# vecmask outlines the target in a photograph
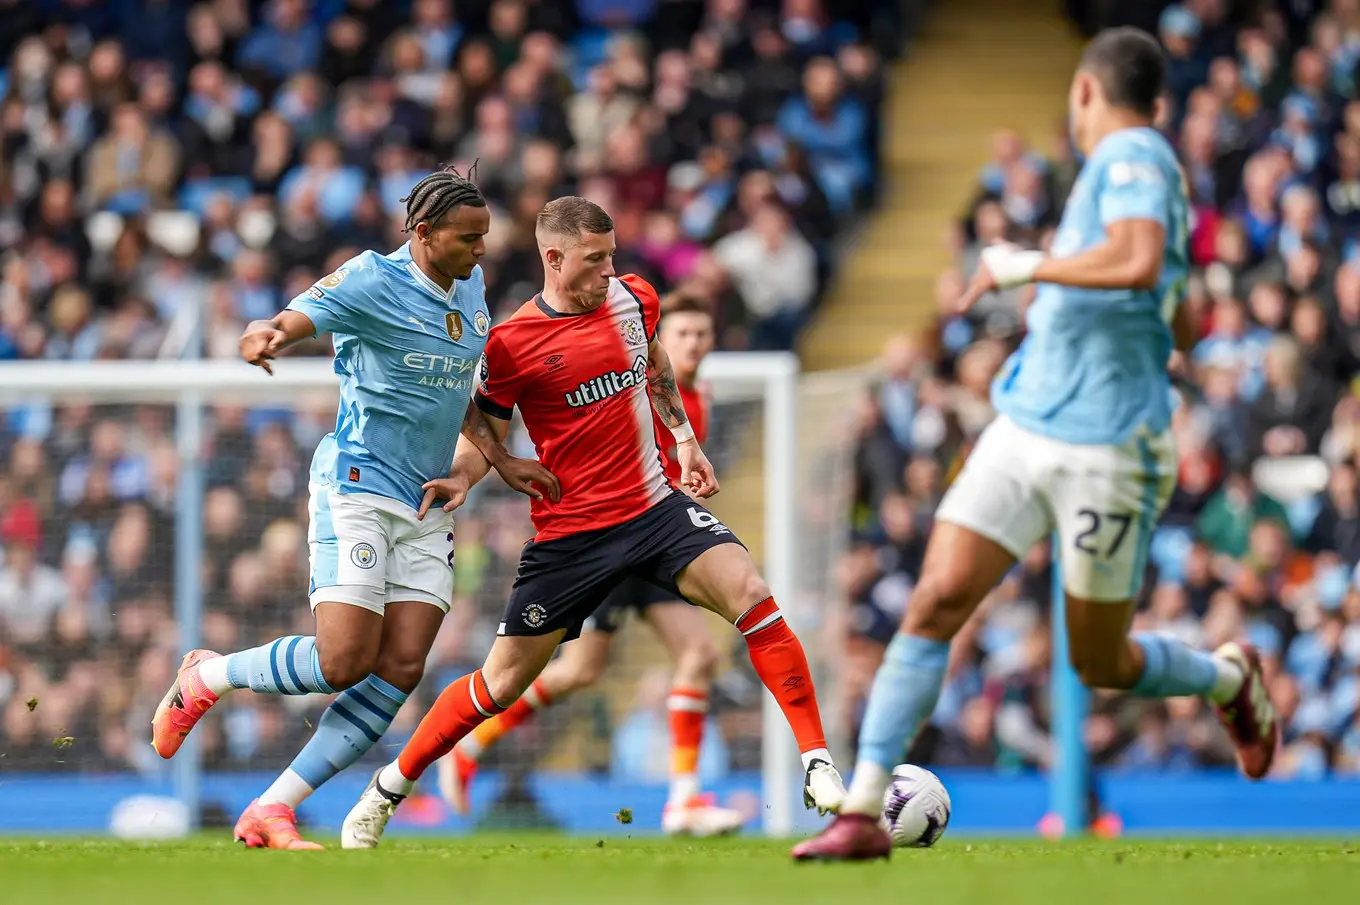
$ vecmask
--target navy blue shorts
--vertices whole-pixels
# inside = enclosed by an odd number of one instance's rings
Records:
[[[518,571],[498,634],[536,636],[566,629],[565,641],[578,637],[585,622],[622,587],[641,585],[653,587],[655,597],[683,601],[674,576],[710,548],[742,541],[702,505],[677,491],[638,516],[619,525],[524,545]]]
[[[611,634],[619,630],[630,612],[641,614],[650,606],[684,601],[677,591],[673,591],[640,577],[628,576],[614,589],[585,621],[583,630],[603,632]]]

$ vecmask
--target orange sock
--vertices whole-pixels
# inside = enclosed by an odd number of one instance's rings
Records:
[[[479,724],[503,712],[503,708],[496,704],[490,694],[481,669],[457,680],[444,689],[430,710],[421,721],[412,737],[399,754],[398,765],[401,774],[409,780],[417,780],[430,765],[451,751],[455,744]]]
[[[672,745],[671,762],[671,776],[673,786],[680,785],[689,794],[696,794],[698,790],[697,779],[699,755],[708,705],[707,691],[678,687],[672,689],[667,700]],[[692,784],[693,791],[688,790]]]
[[[751,608],[737,620],[736,626],[747,642],[751,661],[762,682],[774,696],[792,729],[801,752],[826,749],[826,742],[807,658],[800,642],[784,620],[772,596]]]
[[[459,746],[459,751],[474,760],[504,735],[527,720],[535,713],[552,703],[552,698],[540,679],[535,681],[525,693],[503,713],[476,726]]]

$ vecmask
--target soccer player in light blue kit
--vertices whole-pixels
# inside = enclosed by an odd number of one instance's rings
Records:
[[[153,720],[153,746],[166,759],[176,754],[193,725],[228,691],[247,688],[262,694],[339,694],[322,716],[315,734],[286,771],[242,814],[234,837],[249,847],[315,849],[297,833],[295,809],[318,786],[362,756],[381,737],[422,676],[424,662],[453,597],[454,525],[426,485],[449,473],[459,432],[476,444],[512,487],[536,497],[535,483],[557,499],[557,480],[536,462],[510,457],[470,403],[490,325],[480,259],[489,225],[489,208],[475,184],[448,168],[422,179],[406,199],[408,243],[388,256],[367,250],[316,283],[271,320],[250,323],[240,342],[243,359],[272,373],[270,362],[284,346],[321,333],[332,333],[341,385],[336,429],[320,441],[310,471],[310,598],[317,634],[285,637],[226,657],[204,649],[189,652]]]
[[[1256,780],[1268,772],[1279,734],[1255,649],[1232,642],[1210,655],[1167,636],[1128,634],[1154,528],[1175,486],[1177,465],[1171,432],[1172,390],[1166,370],[1174,345],[1184,348],[1193,338],[1180,304],[1187,268],[1187,199],[1175,152],[1151,125],[1165,76],[1162,52],[1152,37],[1135,29],[1113,29],[1094,38],[1083,56],[1070,91],[1070,117],[1076,143],[1088,159],[1071,193],[1050,256],[1009,246],[989,247],[961,305],[965,309],[987,291],[1034,282],[1041,284],[1028,316],[1028,335],[993,383],[993,404],[998,412],[939,507],[920,579],[876,677],[860,733],[858,759],[841,813],[823,833],[793,849],[797,860],[860,860],[889,856],[892,843],[878,822],[891,772],[937,704],[952,640],[986,595],[1034,544],[1057,532],[1072,664],[1087,685],[1153,697],[1200,695],[1214,703],[1233,740],[1242,772]]]

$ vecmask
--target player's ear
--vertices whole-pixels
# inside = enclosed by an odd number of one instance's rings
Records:
[[[554,246],[549,246],[545,251],[545,260],[548,266],[555,270],[560,270],[564,259],[564,254],[562,250]]]
[[[429,224],[425,221],[420,221],[416,226],[413,233],[417,240],[423,244],[428,245],[431,231]]]

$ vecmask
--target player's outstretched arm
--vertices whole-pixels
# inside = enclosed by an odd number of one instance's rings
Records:
[[[295,310],[285,309],[272,319],[252,321],[247,325],[238,345],[241,356],[247,363],[261,367],[272,376],[272,367],[269,363],[279,351],[294,343],[313,337],[317,331],[309,316]]]
[[[980,263],[968,288],[959,303],[959,311],[966,311],[985,294],[998,288],[1009,288],[1032,282],[1042,282],[1087,289],[1149,289],[1155,287],[1160,277],[1166,238],[1165,226],[1157,220],[1137,218],[1114,221],[1107,225],[1105,241],[1070,257],[1056,258],[1005,244],[991,246],[983,250]]]
[[[653,405],[661,420],[671,431],[676,441],[677,456],[681,469],[681,483],[696,496],[704,499],[718,493],[719,486],[711,464],[704,454],[687,417],[669,357],[659,339],[653,338],[649,346],[649,369],[648,386]]]

